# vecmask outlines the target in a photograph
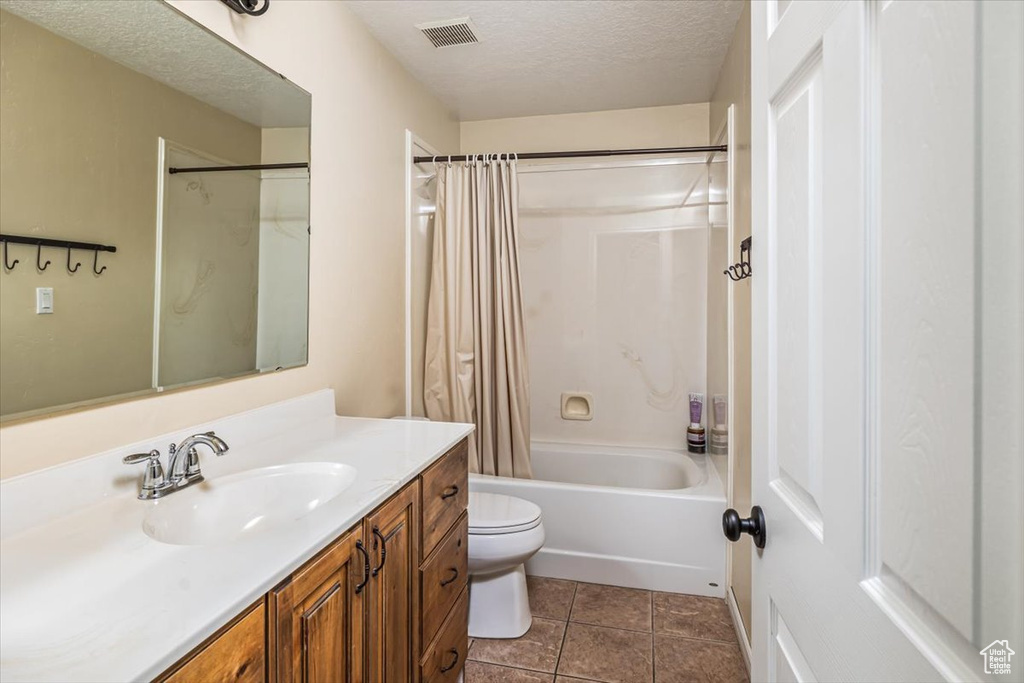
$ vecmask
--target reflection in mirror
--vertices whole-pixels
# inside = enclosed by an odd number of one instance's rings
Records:
[[[158,0],[37,2],[33,0],[0,0],[0,226],[6,258],[0,277],[0,416],[6,419],[307,363],[308,231],[310,95]]]

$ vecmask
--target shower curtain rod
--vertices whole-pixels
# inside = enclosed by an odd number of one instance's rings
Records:
[[[262,170],[295,169],[308,169],[310,164],[303,162],[301,163],[288,163],[266,164],[223,166],[191,167],[177,168],[179,167],[168,167],[168,174],[208,172],[222,172],[239,171]]]
[[[613,150],[589,150],[549,152],[499,153],[503,155],[507,154],[521,160],[567,158],[602,157],[636,155],[661,155],[691,153],[724,152],[728,151],[727,145],[708,145],[704,146],[653,148],[623,149]],[[462,154],[458,155],[443,155],[413,156],[414,163],[425,163],[437,160],[448,161],[463,161],[484,156],[479,154]]]

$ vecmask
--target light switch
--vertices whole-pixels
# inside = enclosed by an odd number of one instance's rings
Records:
[[[36,314],[53,314],[53,299],[54,295],[53,288],[49,287],[40,287],[36,289]]]

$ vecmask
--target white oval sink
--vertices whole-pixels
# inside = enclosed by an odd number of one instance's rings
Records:
[[[205,545],[228,541],[277,528],[304,517],[336,497],[350,487],[358,471],[349,465],[323,462],[308,462],[254,469],[199,483],[154,502],[143,518],[143,531],[156,541],[176,545]]]

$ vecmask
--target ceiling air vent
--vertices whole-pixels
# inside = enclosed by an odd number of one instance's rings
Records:
[[[478,43],[475,28],[468,17],[426,23],[415,25],[427,37],[435,48],[440,48],[467,44]]]

